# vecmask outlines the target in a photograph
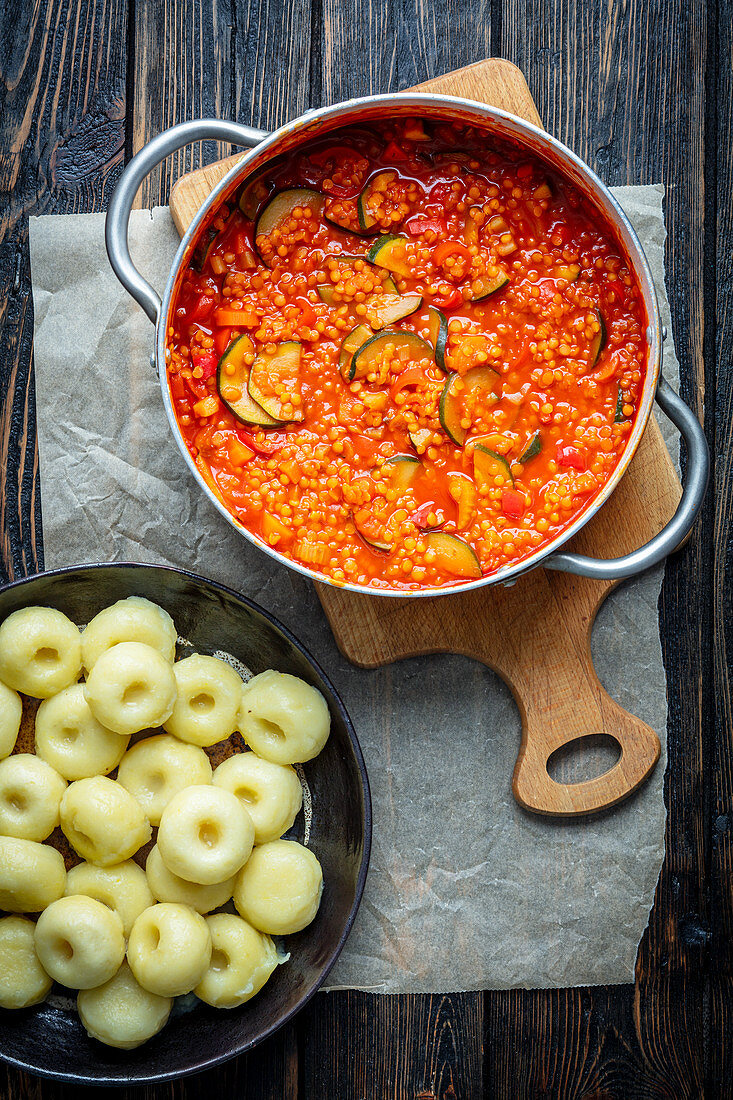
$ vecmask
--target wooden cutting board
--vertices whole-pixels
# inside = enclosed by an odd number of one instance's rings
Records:
[[[537,569],[509,587],[496,586],[434,599],[400,600],[358,595],[324,585],[315,586],[340,649],[357,666],[371,668],[416,655],[445,652],[471,656],[497,671],[511,688],[522,716],[522,737],[512,782],[514,796],[525,809],[548,815],[575,815],[597,812],[623,800],[649,777],[657,762],[661,746],[654,731],[615,702],[602,687],[593,668],[590,649],[591,630],[598,608],[616,584]],[[631,552],[657,534],[673,515],[680,498],[680,484],[656,422],[652,416],[628,471],[605,506],[568,545],[577,552],[608,558]],[[458,95],[499,107],[537,125],[542,125],[524,77],[513,64],[492,58],[419,85],[419,90]],[[560,783],[551,779],[546,765],[555,751],[596,733],[610,736],[620,747],[619,761],[601,776],[578,783]],[[170,207],[176,226],[183,234],[202,202],[240,156],[235,156],[182,177],[171,192]]]

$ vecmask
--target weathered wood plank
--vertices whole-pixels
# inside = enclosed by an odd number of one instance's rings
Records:
[[[31,360],[33,318],[27,238],[27,215],[45,212],[73,212],[102,208],[121,167],[124,132],[126,5],[122,0],[102,0],[94,5],[54,0],[44,5],[8,4],[0,6],[0,277],[0,466],[4,475],[0,483],[0,573],[4,578],[20,576],[42,566],[39,489]]]

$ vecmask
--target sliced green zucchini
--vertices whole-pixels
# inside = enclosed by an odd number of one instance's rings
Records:
[[[257,243],[263,238],[268,238],[276,228],[289,218],[294,209],[309,207],[315,215],[320,217],[324,203],[324,196],[315,190],[304,188],[291,188],[278,193],[269,201],[258,217],[255,228],[255,244],[261,257],[267,266],[271,266],[263,254],[262,245]]]
[[[334,258],[338,260],[339,264],[346,266],[353,266],[359,259],[369,267],[376,269],[377,265],[373,264],[363,255],[352,256],[340,255]],[[316,289],[321,300],[330,305],[334,304],[333,283],[317,285]],[[384,293],[399,294],[397,287],[390,275],[386,279],[382,280],[380,293]]]
[[[436,363],[443,371],[447,372],[445,360],[448,332],[448,321],[445,315],[436,307],[430,306],[428,310],[429,320],[429,331],[430,339],[434,349]]]
[[[352,518],[358,534],[369,547],[377,551],[384,553],[389,553],[392,548],[392,544],[384,538],[383,532],[377,531],[371,520],[371,516],[367,519],[358,519],[356,515],[352,513]]]
[[[479,560],[473,548],[462,539],[454,535],[441,531],[435,531],[424,535],[427,548],[435,552],[435,557],[432,564],[438,568],[456,577],[477,579],[483,576]]]
[[[461,376],[456,373],[449,374],[442,392],[439,405],[439,415],[442,427],[456,445],[463,446],[468,432],[461,424],[466,398],[476,398],[480,396],[487,401],[491,398],[493,404],[498,398],[495,389],[499,376],[491,367],[481,366],[470,369],[465,375]],[[461,385],[456,385],[460,379]]]
[[[559,265],[554,271],[555,276],[566,280],[570,283],[574,282],[579,278],[581,271],[580,265],[574,264]]]
[[[397,172],[393,170],[388,170],[379,173],[368,180],[357,200],[357,208],[359,223],[362,231],[366,233],[378,231],[378,224],[376,219],[372,216],[367,207],[367,201],[371,194],[386,190],[387,186],[397,178]]]
[[[596,316],[600,326],[598,331],[593,338],[591,345],[591,361],[593,367],[597,364],[601,354],[606,345],[607,339],[607,331],[603,315],[600,310],[596,310]]]
[[[356,369],[353,360],[356,351],[374,336],[373,332],[367,325],[361,324],[351,330],[346,336],[342,342],[339,359],[339,371],[346,382],[354,379]]]
[[[623,410],[626,403],[620,384],[618,390],[617,400],[614,418],[614,423],[621,423],[625,421],[626,417]]]
[[[272,427],[278,426],[280,422],[268,414],[263,407],[252,398],[248,390],[250,375],[250,367],[244,361],[244,356],[254,355],[254,345],[249,336],[243,335],[230,344],[219,361],[217,371],[217,387],[221,400],[238,421],[245,424]],[[225,368],[234,368],[232,374]]]
[[[412,358],[419,361],[428,358],[432,361],[433,357],[432,348],[420,337],[409,331],[385,330],[375,335],[356,350],[352,362],[352,373],[350,377],[363,377],[367,375],[378,360],[386,345],[393,344],[397,349],[404,348],[408,349]]]
[[[479,487],[492,482],[496,476],[502,476],[510,485],[514,484],[513,476],[509,464],[505,458],[482,444],[476,444],[473,454],[474,480]]]
[[[368,323],[374,329],[381,329],[410,315],[422,307],[423,300],[421,295],[401,295],[397,293],[374,293],[367,298],[365,302],[366,311],[365,316]]]
[[[510,280],[507,274],[501,269],[497,275],[492,277],[486,276],[482,276],[472,284],[471,300],[476,301],[481,301],[496,293],[508,285]]]
[[[250,220],[254,221],[260,208],[269,196],[272,190],[272,185],[265,179],[264,175],[259,175],[244,184],[239,196],[238,205],[244,216]]]
[[[274,352],[261,351],[257,356],[250,370],[248,385],[249,396],[263,408],[268,415],[279,422],[292,421],[301,421],[305,415],[302,405],[294,406],[292,414],[284,415],[284,409],[286,404],[276,390],[277,384],[290,387],[290,392],[299,393],[299,373],[301,354],[301,346],[299,342],[291,340],[278,344]]]
[[[196,243],[191,259],[191,267],[198,272],[202,272],[218,234],[216,230],[209,226]]]
[[[432,429],[422,428],[408,430],[408,436],[411,443],[418,453],[422,453],[428,446],[433,434]]]
[[[407,239],[398,235],[383,235],[374,243],[367,254],[367,259],[371,262],[396,274],[409,277],[411,271],[406,261],[406,247],[408,243]]]
[[[419,473],[421,468],[420,460],[414,456],[402,454],[387,459],[384,465],[390,467],[390,479],[393,487],[401,491],[407,489]]]
[[[541,432],[537,431],[522,454],[519,459],[519,462],[523,464],[539,454],[542,448]]]

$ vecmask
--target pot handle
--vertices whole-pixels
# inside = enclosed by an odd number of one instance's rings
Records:
[[[250,147],[255,145],[267,136],[267,132],[234,122],[215,119],[202,119],[184,122],[172,127],[158,135],[133,157],[122,173],[109,204],[105,227],[106,248],[112,268],[123,286],[142,308],[152,322],[156,325],[161,306],[161,298],[135,267],[129,252],[128,237],[129,219],[135,197],[145,177],[165,158],[187,144],[206,139],[212,139]]]
[[[612,559],[595,559],[587,556],[561,551],[552,554],[542,563],[544,567],[600,580],[629,578],[658,563],[679,547],[691,529],[701,507],[708,483],[709,467],[709,450],[703,430],[696,416],[660,374],[656,395],[657,402],[682,435],[687,446],[687,468],[682,497],[674,516],[661,531],[645,545],[630,554]]]

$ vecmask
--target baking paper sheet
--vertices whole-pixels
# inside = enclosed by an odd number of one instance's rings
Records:
[[[271,560],[237,535],[209,504],[189,474],[173,442],[150,358],[154,329],[117,283],[104,253],[102,214],[31,218],[31,249],[36,328],[35,363],[46,568],[104,559],[172,563],[221,581],[261,602],[299,636],[329,672],[354,720],[369,770],[374,804],[374,835],[370,873],[356,925],[330,978],[330,988],[354,987],[379,992],[428,992],[633,982],[637,946],[645,928],[664,851],[663,756],[650,782],[624,805],[595,818],[570,823],[524,813],[512,799],[510,782],[520,737],[520,718],[508,689],[490,670],[465,658],[433,655],[372,672],[352,668],[338,651],[311,583]],[[592,641],[597,670],[609,693],[666,737],[666,692],[658,629],[657,605],[662,573],[659,568],[613,592],[598,616]],[[178,240],[167,209],[133,213],[130,231],[132,254],[153,285],[162,290]],[[641,236],[652,267],[667,327],[671,327],[664,288],[662,186],[617,189],[616,193]],[[675,386],[679,373],[670,337],[665,348],[664,373]]]

